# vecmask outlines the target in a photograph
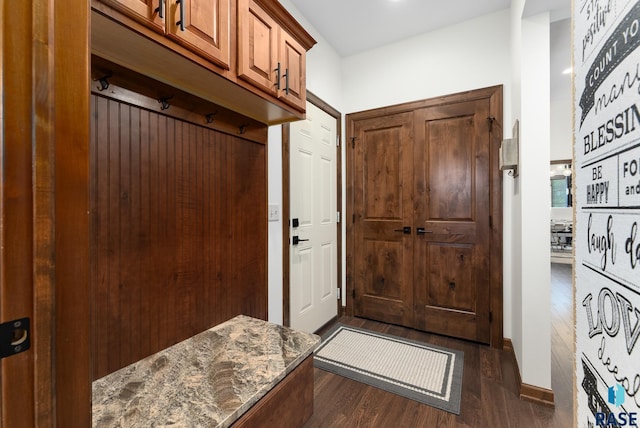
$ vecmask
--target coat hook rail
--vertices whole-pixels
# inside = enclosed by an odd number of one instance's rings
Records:
[[[108,79],[112,77],[111,73],[107,75],[105,75],[97,79],[100,85],[98,88],[99,91],[103,91],[109,88],[109,84],[110,86]]]
[[[212,112],[214,113],[210,113],[205,116],[206,124],[211,124],[214,122],[217,112]]]
[[[161,110],[167,110],[171,106],[169,102],[170,99],[174,97],[172,96],[168,96],[170,97],[165,97],[158,99],[158,101],[161,105]]]

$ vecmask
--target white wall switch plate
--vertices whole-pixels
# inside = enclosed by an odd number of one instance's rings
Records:
[[[268,207],[268,221],[278,221],[280,218],[280,208],[279,204],[269,204]]]

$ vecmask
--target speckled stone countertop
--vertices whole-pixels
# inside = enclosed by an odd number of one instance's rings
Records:
[[[120,428],[139,427],[228,427],[315,350],[320,341],[320,337],[241,315],[93,382],[93,427],[116,427]]]

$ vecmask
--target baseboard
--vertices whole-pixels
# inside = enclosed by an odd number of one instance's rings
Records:
[[[529,401],[549,407],[555,407],[553,390],[539,387],[523,383],[521,377],[518,363],[513,346],[512,340],[505,338],[504,341],[503,349],[510,354],[512,361],[520,399],[525,401]]]
[[[549,407],[555,407],[554,396],[553,390],[539,387],[527,384],[521,383],[520,390],[520,399],[523,400],[532,402],[543,405]]]
[[[314,334],[321,335],[321,333],[325,331],[329,326],[331,326],[337,322],[338,316],[335,316],[314,332]]]

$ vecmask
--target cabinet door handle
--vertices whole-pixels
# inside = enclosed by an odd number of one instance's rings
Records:
[[[276,81],[275,85],[277,90],[280,90],[281,86],[281,82],[280,84],[281,78],[281,64],[282,63],[278,62],[277,67],[274,71],[276,71]]]
[[[157,15],[161,18],[164,18],[164,7],[163,9],[164,0],[159,0],[158,5],[158,7],[153,11],[159,14]]]
[[[184,20],[184,1],[186,0],[176,0],[176,3],[180,5],[180,20],[176,22],[176,25],[179,25],[181,30],[181,31],[185,31]]]
[[[425,228],[419,227],[416,231],[418,235],[432,234],[434,232],[431,230],[425,230]]]
[[[289,70],[287,67],[285,74],[284,73],[285,83],[285,94],[288,95],[289,95]]]

